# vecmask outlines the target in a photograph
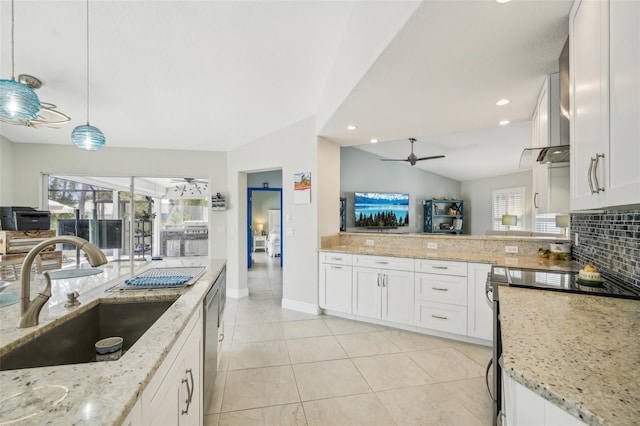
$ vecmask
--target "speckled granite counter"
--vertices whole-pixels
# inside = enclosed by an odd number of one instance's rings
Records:
[[[591,425],[637,425],[640,420],[640,313],[640,301],[504,287],[499,287],[503,344],[503,364],[505,373],[521,384]]]
[[[89,285],[84,281],[85,291],[80,294],[81,306],[68,309],[58,305],[51,307],[41,315],[40,326],[24,329],[16,329],[19,313],[19,303],[0,309],[0,353],[16,346],[21,340],[33,338],[44,330],[55,326],[61,316],[79,314],[102,300],[115,298],[129,301],[178,299],[118,361],[100,362],[4,371],[0,372],[0,422],[11,420],[22,407],[20,401],[12,396],[37,389],[51,389],[66,395],[56,406],[45,406],[44,411],[17,423],[22,425],[65,424],[115,425],[121,424],[164,359],[178,336],[189,320],[199,307],[209,288],[224,266],[226,261],[195,258],[163,262],[154,262],[148,267],[177,266],[207,266],[207,271],[195,284],[186,289],[162,289],[113,292],[104,292],[113,283],[108,280],[116,278],[119,268],[113,264],[104,265],[117,270],[86,278],[94,284]],[[32,284],[32,293],[40,289],[38,284]],[[37,400],[28,402],[37,406]],[[80,283],[85,279],[72,280]]]
[[[577,271],[581,268],[576,262],[570,261],[551,261],[548,259],[530,255],[519,256],[480,251],[445,251],[439,250],[417,249],[390,248],[380,247],[371,248],[359,246],[352,246],[338,245],[320,249],[320,251],[336,252],[354,254],[400,257],[420,259],[431,259],[457,261],[479,263],[487,263],[499,266],[506,266],[536,269],[543,269],[568,271]]]

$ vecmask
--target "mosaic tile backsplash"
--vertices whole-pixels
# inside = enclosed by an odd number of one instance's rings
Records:
[[[640,209],[631,211],[610,211],[587,213],[576,213],[571,215],[571,241],[575,244],[575,233],[579,233],[579,245],[572,247],[573,258],[582,264],[589,263],[595,266],[602,272],[617,278],[640,289]]]

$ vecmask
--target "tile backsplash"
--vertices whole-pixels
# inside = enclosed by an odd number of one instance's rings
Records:
[[[573,244],[572,251],[574,259],[582,264],[589,263],[597,267],[601,272],[615,277],[635,287],[640,289],[640,210],[632,210],[628,211],[611,211],[580,213],[571,214],[571,240]],[[575,247],[575,233],[579,233],[579,245]]]

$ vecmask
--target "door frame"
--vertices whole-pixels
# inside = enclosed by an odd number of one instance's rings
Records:
[[[251,268],[253,263],[252,254],[253,237],[252,220],[252,211],[253,209],[252,202],[253,191],[266,191],[277,192],[279,193],[280,215],[280,224],[281,222],[280,231],[280,267],[283,267],[284,247],[282,235],[282,231],[283,205],[282,200],[282,188],[247,187],[247,256],[248,262],[247,267]]]

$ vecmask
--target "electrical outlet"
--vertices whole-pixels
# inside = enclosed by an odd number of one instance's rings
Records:
[[[573,234],[575,235],[575,239],[574,243],[576,247],[579,246],[579,234],[577,233]]]
[[[374,240],[371,240],[369,239],[365,241],[366,245],[369,246],[374,246]]]
[[[508,253],[517,254],[518,252],[518,246],[505,246],[505,252]]]
[[[430,242],[432,243],[428,243],[427,246],[428,249],[437,249],[437,243]]]

